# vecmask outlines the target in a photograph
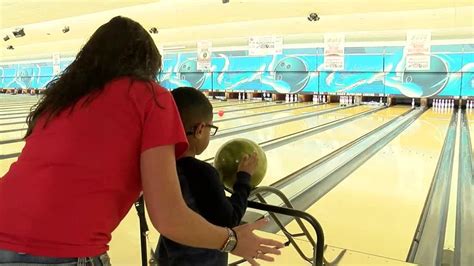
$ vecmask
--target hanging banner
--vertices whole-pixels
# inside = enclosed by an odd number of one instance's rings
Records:
[[[249,38],[248,49],[249,55],[254,56],[270,55],[281,54],[283,53],[283,37],[277,36],[255,36]]]
[[[202,71],[210,71],[211,69],[211,54],[212,42],[208,41],[198,41],[197,44],[197,70]]]
[[[324,39],[324,69],[329,70],[337,71],[344,70],[344,56],[345,38],[345,34],[325,34]]]
[[[407,33],[407,43],[405,49],[406,58],[405,67],[406,70],[430,70],[431,52],[431,31],[414,31]]]

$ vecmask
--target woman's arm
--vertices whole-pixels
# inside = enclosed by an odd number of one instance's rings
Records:
[[[205,248],[218,249],[222,248],[227,239],[228,234],[226,229],[211,224],[187,207],[182,197],[177,175],[176,170],[174,151],[174,146],[163,146],[149,149],[142,153],[141,160],[141,172],[143,189],[145,201],[150,218],[153,225],[158,231],[167,237],[177,242],[192,246]]]

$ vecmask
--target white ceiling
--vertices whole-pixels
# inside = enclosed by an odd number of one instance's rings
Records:
[[[159,28],[159,34],[153,36],[158,46],[184,45],[187,49],[194,49],[197,40],[211,40],[215,46],[245,45],[249,36],[264,35],[277,35],[284,36],[284,43],[322,42],[324,33],[335,32],[345,32],[347,42],[390,41],[404,41],[407,30],[430,29],[434,40],[459,39],[474,39],[474,0],[368,0],[362,1],[340,0],[230,0],[230,4],[222,4],[220,0],[170,0],[150,1],[110,0],[92,1],[70,0],[0,0],[0,35],[10,34],[11,39],[0,46],[0,61],[51,57],[52,53],[58,52],[64,55],[74,55],[96,28],[114,16],[121,15],[137,20],[146,28],[155,27]],[[13,38],[11,32],[15,27],[24,27],[26,34],[24,38]],[[306,18],[310,12],[316,12],[322,19],[317,22],[309,22]],[[70,32],[64,34],[60,31],[66,25],[70,27]],[[13,45],[15,50],[5,50],[6,45]]]

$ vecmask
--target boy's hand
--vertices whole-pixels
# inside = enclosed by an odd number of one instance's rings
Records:
[[[250,156],[246,154],[246,155],[243,156],[240,162],[238,167],[238,171],[246,172],[252,176],[256,170],[258,161],[257,154],[256,152],[253,152]]]

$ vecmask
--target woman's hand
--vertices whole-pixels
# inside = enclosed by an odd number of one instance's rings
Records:
[[[275,259],[267,254],[281,255],[281,251],[278,249],[283,247],[284,245],[277,241],[270,239],[262,238],[253,233],[254,230],[261,228],[267,224],[269,220],[265,219],[261,219],[253,223],[241,225],[233,228],[236,233],[238,242],[236,248],[231,253],[238,256],[242,257],[246,260],[253,265],[260,265],[254,260],[259,259],[272,262]]]

